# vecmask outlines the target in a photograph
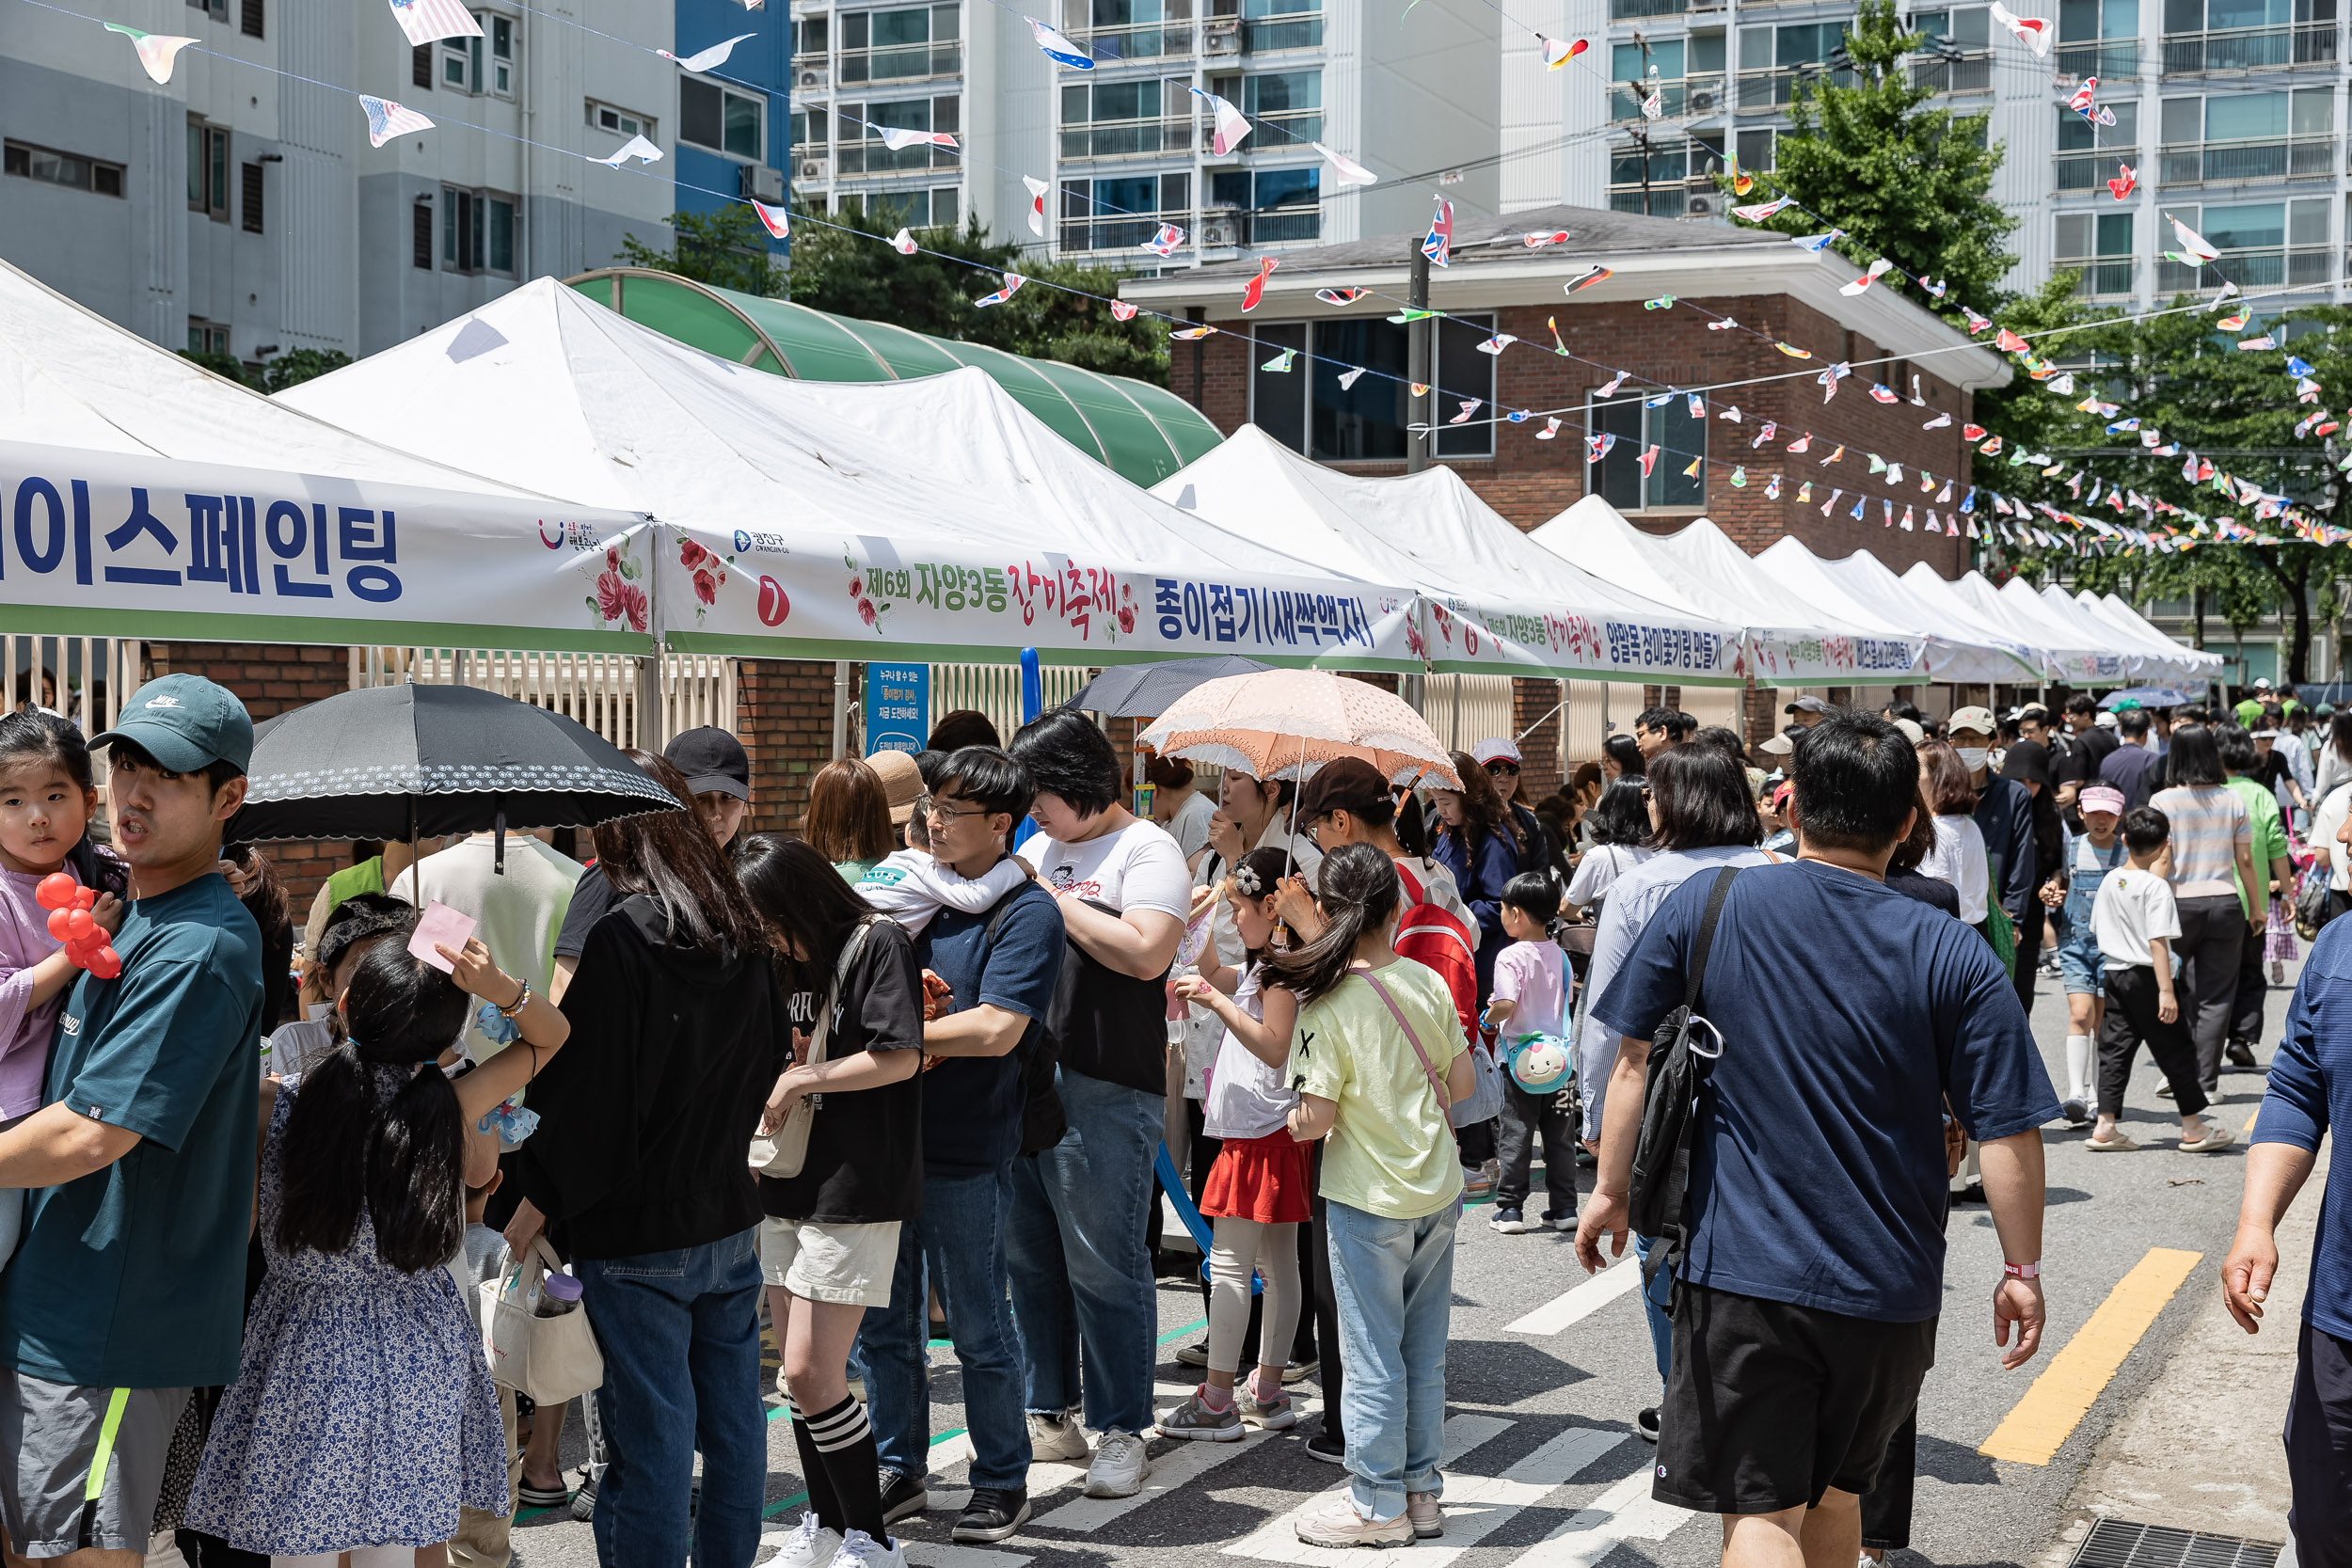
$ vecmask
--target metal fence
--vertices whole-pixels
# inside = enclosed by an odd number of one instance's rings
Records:
[[[16,634],[0,637],[0,697],[13,711],[38,706],[71,720],[87,737],[103,733],[118,721],[125,699],[141,684],[144,643],[134,640]],[[103,752],[92,759],[103,800],[104,796],[104,761]]]
[[[1483,738],[1515,736],[1512,677],[1506,675],[1435,674],[1423,678],[1420,712],[1448,750],[1467,750]]]
[[[421,683],[469,685],[566,715],[615,744],[659,751],[666,738],[685,729],[707,725],[734,731],[737,725],[737,668],[735,659],[707,655],[665,654],[656,673],[650,660],[632,656],[385,646],[352,646],[347,653],[351,689],[396,684],[412,679]]]
[[[947,713],[964,708],[985,713],[1003,738],[1009,740],[1021,724],[1020,666],[1004,664],[941,664],[930,665],[930,721],[934,724]],[[1091,675],[1089,667],[1041,666],[1042,705],[1049,709],[1072,698]]]

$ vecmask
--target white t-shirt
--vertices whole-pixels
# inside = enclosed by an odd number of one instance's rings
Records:
[[[1493,998],[1515,1003],[1512,1016],[1499,1026],[1498,1034],[1506,1040],[1533,1035],[1565,1036],[1565,1032],[1566,969],[1565,953],[1555,942],[1517,941],[1498,954],[1494,969]]]
[[[319,1016],[283,1024],[266,1038],[261,1055],[261,1077],[294,1077],[309,1071],[335,1050],[332,1035],[324,1015],[332,1009],[324,1005],[315,1005]]]
[[[1597,846],[1584,853],[1567,888],[1566,902],[1585,909],[1597,909],[1605,899],[1610,889],[1621,876],[1649,858],[1655,851],[1645,847],[1611,844]]]
[[[2154,939],[2177,940],[2182,932],[2171,885],[2161,876],[2125,864],[2109,873],[2103,880],[2092,909],[2092,930],[2106,968],[2153,967],[2153,959],[2149,943]]]
[[[2352,853],[2336,839],[2352,811],[2352,786],[2341,781],[2320,804],[2312,825],[2309,842],[2314,847],[2325,847],[2329,857],[2329,886],[2335,891],[2352,893]]]
[[[1100,902],[1123,914],[1138,911],[1157,911],[1184,922],[1190,913],[1191,877],[1175,839],[1156,823],[1138,819],[1120,829],[1079,843],[1066,845],[1039,834],[1021,848],[1049,887]]]
[[[1939,815],[1933,818],[1934,843],[1918,868],[1922,875],[1947,881],[1959,891],[1962,922],[1974,926],[1987,920],[1990,887],[1988,855],[1982,835],[1972,816],[1963,815]]]
[[[972,914],[987,913],[1006,895],[1027,879],[1027,874],[1013,857],[1003,858],[978,879],[966,879],[922,849],[901,848],[869,868],[855,885],[860,895],[879,912],[895,920],[912,936],[920,935],[943,907]]]
[[[1284,1083],[1284,1065],[1268,1065],[1226,1029],[1204,1094],[1203,1131],[1206,1136],[1221,1139],[1256,1139],[1282,1130],[1298,1095]],[[1259,970],[1254,968],[1242,974],[1232,1000],[1248,1016],[1261,1021],[1263,1016]]]

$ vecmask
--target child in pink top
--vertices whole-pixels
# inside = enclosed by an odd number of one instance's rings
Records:
[[[1575,1156],[1578,1146],[1574,1084],[1569,1079],[1544,1092],[1529,1091],[1506,1071],[1498,1148],[1501,1167],[1490,1227],[1514,1235],[1547,1228],[1571,1232],[1575,1227]],[[1508,1061],[1513,1044],[1529,1037],[1564,1037],[1568,988],[1565,951],[1550,934],[1562,903],[1558,886],[1540,873],[1521,873],[1505,884],[1500,903],[1503,929],[1515,940],[1496,957],[1492,996],[1484,1021],[1497,1031],[1498,1058]],[[1534,1148],[1539,1133],[1543,1142],[1549,1208],[1536,1222],[1525,1218]]]

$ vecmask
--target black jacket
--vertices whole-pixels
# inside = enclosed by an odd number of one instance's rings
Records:
[[[746,1154],[764,1102],[789,1059],[788,1034],[774,973],[765,955],[729,956],[685,944],[668,945],[662,907],[640,895],[619,904],[592,928],[561,1006],[573,1027],[567,1043],[531,1085],[525,1100],[542,1122],[518,1151],[515,1173],[523,1195],[564,1229],[572,1257],[618,1259],[701,1245],[750,1228],[761,1219],[761,1206]]]

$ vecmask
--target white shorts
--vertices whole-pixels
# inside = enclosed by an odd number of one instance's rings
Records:
[[[888,1307],[898,1251],[900,1222],[833,1225],[771,1218],[764,1218],[759,1228],[759,1253],[763,1280],[805,1300],[871,1307]]]

